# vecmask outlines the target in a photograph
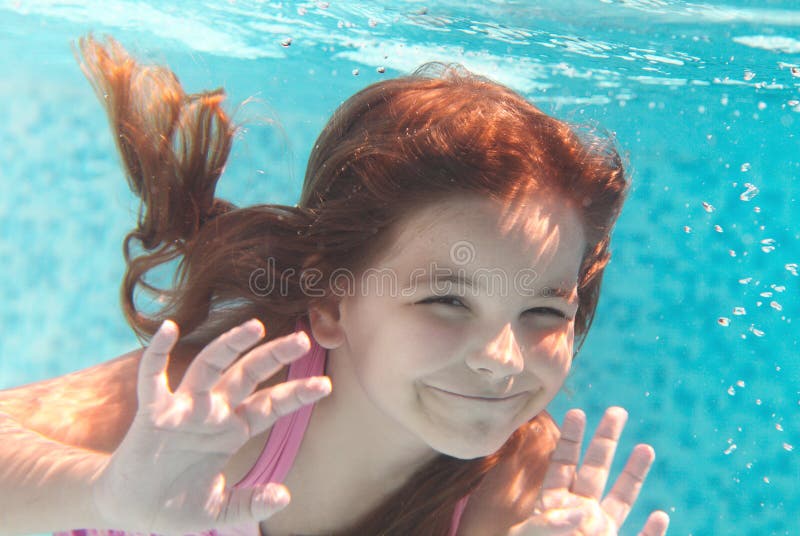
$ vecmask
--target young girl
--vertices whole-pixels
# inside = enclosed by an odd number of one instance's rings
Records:
[[[560,432],[545,409],[561,387],[590,327],[609,253],[610,234],[628,189],[625,173],[613,144],[580,135],[507,88],[454,66],[427,63],[412,75],[372,84],[346,101],[333,115],[312,150],[299,205],[237,207],[213,196],[236,132],[222,108],[222,90],[187,96],[169,69],[139,65],[113,40],[102,43],[90,37],[80,40],[83,68],[107,109],[131,187],[143,201],[137,226],[125,239],[124,313],[147,347],[86,370],[0,393],[0,535],[72,530],[59,535],[197,534],[226,536],[343,535],[614,535],[625,520],[654,458],[652,447],[638,444],[609,494],[602,496],[626,414],[622,408],[609,408],[578,468],[585,418],[579,409],[568,412]],[[150,269],[178,260],[173,289],[156,289],[144,279]],[[652,513],[640,534],[664,535],[669,518],[662,511]],[[156,298],[162,309],[143,315],[133,299],[136,287]]]

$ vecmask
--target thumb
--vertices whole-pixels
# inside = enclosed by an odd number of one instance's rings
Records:
[[[230,497],[225,510],[220,515],[220,519],[224,519],[226,524],[242,524],[260,522],[270,517],[287,506],[290,501],[290,495],[288,490],[284,485],[277,483],[269,483],[263,486],[252,488],[234,488],[229,490]]]

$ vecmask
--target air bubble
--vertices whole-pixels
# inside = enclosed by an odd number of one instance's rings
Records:
[[[763,337],[765,333],[763,331],[756,328],[752,325],[751,325],[749,329],[755,336],[759,337]]]
[[[745,201],[749,201],[757,195],[759,191],[757,187],[750,183],[745,183],[745,187],[747,188],[744,192],[740,194],[740,200]]]

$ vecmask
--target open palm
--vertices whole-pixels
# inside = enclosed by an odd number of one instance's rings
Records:
[[[282,485],[270,484],[254,489],[233,489],[226,484],[222,470],[233,455],[246,441],[271,427],[277,419],[321,398],[331,391],[328,378],[306,378],[278,384],[268,389],[253,392],[257,385],[308,350],[310,340],[302,333],[279,338],[248,350],[263,337],[264,329],[259,321],[251,321],[235,328],[215,339],[195,357],[175,391],[170,391],[166,370],[169,353],[177,339],[177,325],[168,321],[153,338],[139,365],[137,389],[138,409],[128,432],[95,481],[93,491],[98,512],[111,528],[166,534],[181,533],[260,521],[273,514],[288,503],[288,494]]]
[[[644,444],[637,445],[630,456],[623,471],[607,495],[603,496],[617,444],[627,418],[627,411],[618,407],[611,407],[606,412],[586,452],[583,465],[578,469],[581,446],[587,419],[581,410],[573,409],[566,414],[558,443],[552,455],[533,514],[529,519],[512,527],[509,536],[579,536],[616,536],[637,498],[644,480],[655,457],[652,447]],[[664,536],[670,519],[665,512],[655,511],[648,518],[639,536]]]

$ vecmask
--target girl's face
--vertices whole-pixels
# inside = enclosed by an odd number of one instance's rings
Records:
[[[336,321],[342,338],[330,351],[334,388],[347,389],[354,398],[373,408],[365,414],[404,429],[439,452],[465,459],[488,455],[498,450],[515,430],[542,411],[559,391],[570,369],[577,304],[577,278],[586,240],[577,214],[563,199],[545,196],[510,214],[495,201],[472,197],[461,197],[426,207],[406,220],[389,252],[356,280],[357,286],[340,299]]]

